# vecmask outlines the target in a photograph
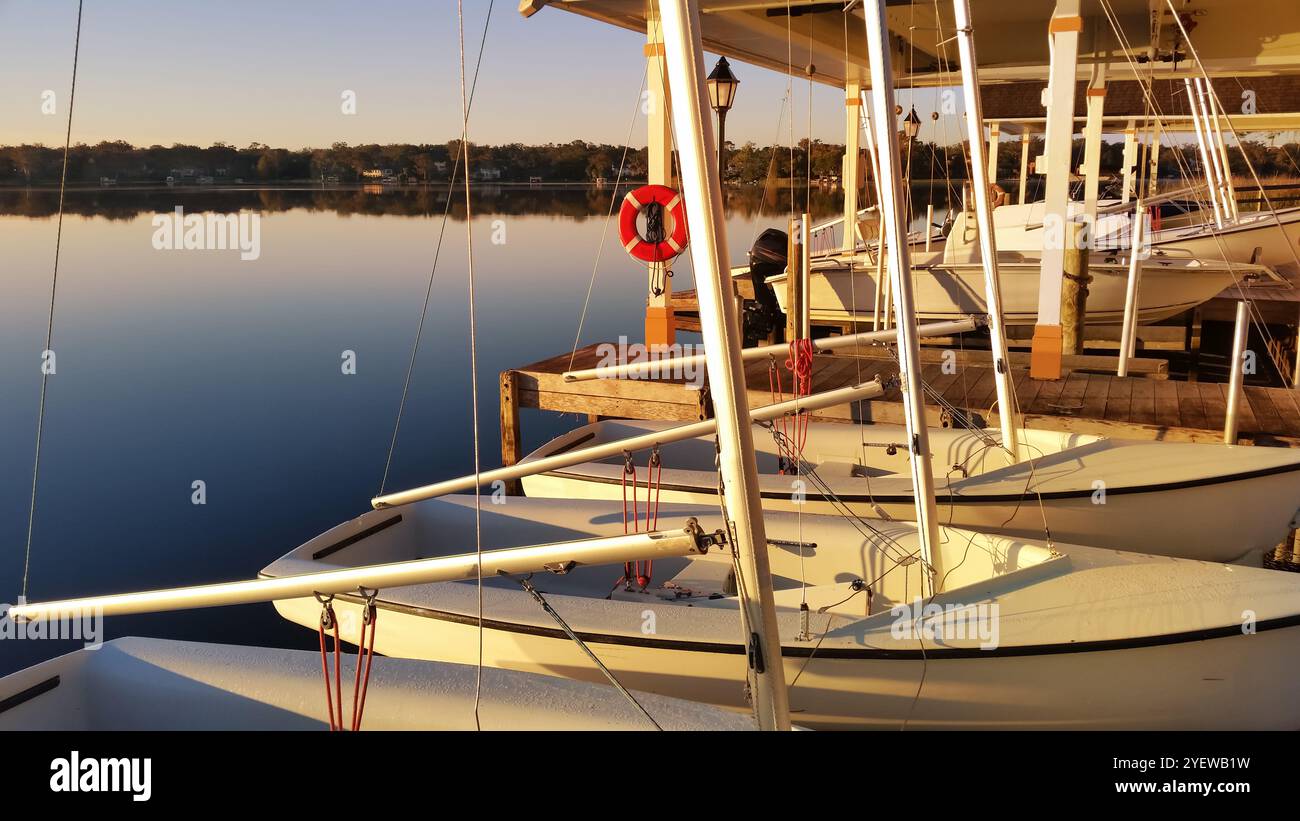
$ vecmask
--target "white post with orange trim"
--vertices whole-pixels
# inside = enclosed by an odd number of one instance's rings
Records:
[[[857,213],[859,209],[859,173],[861,118],[860,83],[848,82],[845,89],[845,152],[842,171],[842,185],[844,198],[843,209],[844,216],[842,250],[846,254],[852,254],[856,249],[856,239]]]
[[[1044,157],[1039,160],[1046,163],[1046,182],[1044,216],[1045,240],[1041,258],[1038,314],[1031,346],[1030,376],[1037,379],[1060,379],[1062,370],[1062,345],[1061,308],[1070,188],[1070,177],[1079,35],[1083,26],[1079,0],[1057,0],[1048,29],[1050,52],[1049,84],[1043,96],[1047,109]]]
[[[673,187],[672,137],[670,115],[671,99],[667,84],[667,69],[664,56],[663,33],[656,2],[647,2],[647,40],[644,51],[647,62],[647,81],[644,105],[647,116],[648,137],[647,141],[648,183]],[[672,345],[675,341],[675,319],[672,304],[672,281],[667,275],[667,265],[660,263],[648,263],[648,272],[645,323],[645,342],[647,347]]]

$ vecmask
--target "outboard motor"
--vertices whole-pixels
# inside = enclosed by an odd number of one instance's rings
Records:
[[[778,229],[770,228],[763,231],[756,239],[749,252],[749,267],[756,300],[752,303],[747,302],[744,315],[745,345],[750,346],[767,337],[775,330],[784,328],[785,321],[773,288],[765,282],[766,278],[783,273],[787,269],[788,257],[788,234]]]

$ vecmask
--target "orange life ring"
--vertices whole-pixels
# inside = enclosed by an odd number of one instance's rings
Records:
[[[665,186],[652,184],[643,186],[627,194],[623,201],[620,214],[620,240],[624,248],[632,257],[646,262],[661,263],[673,259],[684,250],[689,240],[683,199],[677,192]],[[646,217],[647,229],[645,237],[638,230],[638,219],[643,213]]]

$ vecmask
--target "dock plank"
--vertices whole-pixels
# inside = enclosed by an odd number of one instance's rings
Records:
[[[1222,430],[1226,415],[1226,403],[1223,390],[1223,385],[1216,383],[1195,383],[1205,411],[1205,420],[1203,428]]]
[[[1268,395],[1278,413],[1282,423],[1282,428],[1277,433],[1288,436],[1300,436],[1300,404],[1297,404],[1296,391],[1284,388],[1267,389]]]
[[[1027,402],[1022,402],[1021,407],[1023,413],[1030,414],[1051,414],[1056,412],[1055,403],[1058,401],[1067,380],[1041,380],[1029,379],[1028,381],[1038,384],[1033,399]]]
[[[1183,426],[1180,410],[1178,391],[1178,383],[1159,381],[1154,384],[1154,424],[1164,427],[1179,427]]]
[[[1131,421],[1130,415],[1134,380],[1117,378],[1112,380],[1107,378],[1107,393],[1102,417],[1108,421],[1123,422]]]
[[[1248,400],[1244,389],[1238,405],[1238,432],[1242,434],[1247,433],[1255,433],[1259,431],[1258,423]],[[1225,421],[1226,419],[1226,404],[1230,393],[1229,385],[1222,385],[1225,404]]]
[[[1254,420],[1253,433],[1277,433],[1283,428],[1283,422],[1268,394],[1268,388],[1246,387],[1244,391],[1244,405],[1248,406]]]
[[[1144,379],[1132,380],[1132,399],[1129,412],[1129,421],[1135,424],[1154,425],[1156,421],[1155,390],[1159,380]]]
[[[968,410],[984,415],[987,414],[996,397],[996,374],[993,368],[984,368],[979,378],[972,387],[968,397]]]
[[[1183,427],[1188,427],[1198,429],[1208,429],[1205,408],[1198,389],[1198,383],[1177,382],[1179,411]]]
[[[1089,418],[1098,419],[1104,419],[1107,400],[1110,387],[1110,377],[1098,375],[1089,375],[1087,385],[1084,391],[1082,406],[1078,415]]]

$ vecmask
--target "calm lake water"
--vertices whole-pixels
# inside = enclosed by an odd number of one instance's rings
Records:
[[[58,370],[49,381],[28,597],[37,600],[247,578],[299,543],[366,510],[378,489],[441,224],[445,191],[267,190],[96,189],[69,193],[65,209],[53,346]],[[479,419],[484,467],[498,465],[497,373],[571,348],[604,228],[611,190],[528,190],[478,189],[472,225],[478,309]],[[57,195],[50,192],[0,191],[0,240],[4,289],[0,315],[0,601],[13,602],[20,593],[47,311],[55,244]],[[458,195],[439,258],[423,341],[387,487],[397,490],[473,471],[465,215]],[[269,604],[108,620],[106,636],[141,635],[312,648],[315,636],[280,619]],[[607,235],[580,344],[642,335],[645,272],[618,247],[616,221]],[[187,212],[252,210],[260,214],[260,257],[241,261],[239,251],[155,250],[153,217],[179,206]],[[729,194],[728,242],[736,263],[763,228],[784,226],[788,201],[763,204],[758,191]],[[47,641],[0,641],[0,675],[80,645]],[[530,410],[522,419],[528,449],[586,420]],[[819,193],[812,208],[822,217],[839,209],[838,195]],[[675,288],[694,287],[686,260],[675,271]],[[356,352],[356,374],[341,372],[344,351]],[[192,504],[193,482],[206,483],[206,504]]]

